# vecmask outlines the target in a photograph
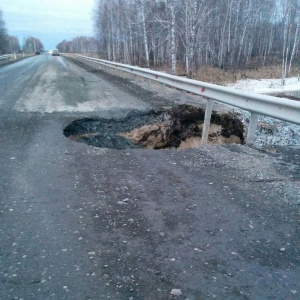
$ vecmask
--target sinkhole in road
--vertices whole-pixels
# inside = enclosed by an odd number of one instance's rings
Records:
[[[185,149],[200,146],[205,110],[197,107],[185,105],[179,105],[172,108],[166,108],[162,110],[138,111],[131,111],[125,118],[117,119],[86,118],[73,121],[72,123],[65,127],[63,132],[65,136],[74,141],[85,143],[92,146],[103,148],[121,149],[136,148],[158,149],[173,148]],[[235,113],[231,112],[227,113],[220,113],[214,111],[212,115],[209,136],[208,144],[220,144],[231,143],[242,144],[244,141],[243,134],[244,130],[243,124]]]

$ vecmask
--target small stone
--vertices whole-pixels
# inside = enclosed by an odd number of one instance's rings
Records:
[[[163,237],[165,236],[165,233],[164,232],[160,232],[159,235]]]
[[[172,289],[170,294],[176,296],[181,296],[182,294],[181,290],[179,289]]]
[[[123,201],[118,201],[117,204],[122,205],[127,205],[127,203]]]
[[[281,248],[280,249],[281,252],[285,252],[287,250],[283,247]]]
[[[108,265],[104,265],[103,268],[108,268]]]
[[[95,255],[96,254],[95,251],[92,251],[88,252],[88,255]]]

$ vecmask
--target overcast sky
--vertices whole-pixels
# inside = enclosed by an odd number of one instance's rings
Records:
[[[94,4],[95,0],[9,0],[0,0],[0,9],[3,13],[3,18],[6,24],[6,29],[8,30],[8,34],[17,36],[22,44],[23,38],[29,35],[40,39],[46,50],[55,48],[58,43],[64,39],[69,40],[77,36],[83,35],[88,36],[93,36],[93,23],[92,19]]]

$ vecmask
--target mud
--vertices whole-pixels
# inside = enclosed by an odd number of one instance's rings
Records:
[[[74,141],[85,143],[96,147],[117,149],[136,148],[161,149],[170,148],[179,148],[183,149],[195,147],[199,147],[201,141],[205,111],[201,108],[185,105],[180,105],[173,108],[167,108],[163,110],[152,110],[144,112],[138,111],[132,111],[126,118],[118,119],[101,119],[87,118],[75,121],[68,125],[64,130],[64,135]],[[212,117],[209,135],[209,144],[215,144],[232,143],[241,144],[245,141],[243,135],[244,130],[243,125],[236,113],[223,113],[213,112]]]

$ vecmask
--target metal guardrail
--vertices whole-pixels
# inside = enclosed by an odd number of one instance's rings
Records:
[[[0,62],[3,61],[9,61],[9,60],[11,56],[9,53],[8,55],[6,55],[0,56]]]
[[[206,144],[208,136],[210,122],[214,101],[220,102],[226,104],[251,112],[250,123],[248,129],[247,141],[246,142],[250,144],[254,142],[259,115],[263,115],[300,125],[300,102],[297,101],[249,92],[240,91],[232,88],[220,86],[208,83],[171,75],[160,72],[150,70],[123,64],[108,61],[79,55],[76,55],[78,58],[110,68],[136,75],[159,82],[186,92],[190,92],[208,98],[206,109],[202,138],[202,144]]]

